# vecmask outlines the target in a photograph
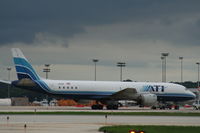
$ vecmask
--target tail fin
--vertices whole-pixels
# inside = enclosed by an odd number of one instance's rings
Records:
[[[36,80],[40,80],[40,78],[35,71],[31,65],[25,57],[22,52],[19,48],[13,48],[11,49],[13,56],[13,58],[17,74],[19,80],[27,78],[26,79]]]

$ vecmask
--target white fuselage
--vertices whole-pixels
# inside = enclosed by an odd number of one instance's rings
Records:
[[[184,97],[195,97],[193,93],[188,90],[183,86],[171,83],[164,83],[144,82],[124,82],[104,81],[82,81],[62,80],[43,80],[47,85],[49,88],[45,90],[49,93],[56,94],[62,94],[68,96],[85,96],[92,99],[104,98],[112,95],[127,88],[132,88],[136,89],[138,96],[139,94],[148,93],[157,94],[155,95],[165,97],[172,98],[172,102],[173,101],[173,97],[182,97],[184,100]],[[136,96],[135,99],[137,98]]]

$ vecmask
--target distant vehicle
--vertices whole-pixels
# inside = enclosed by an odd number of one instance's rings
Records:
[[[119,100],[131,100],[136,101],[138,105],[145,106],[152,106],[159,102],[164,102],[171,101],[176,103],[195,99],[196,95],[191,92],[181,85],[170,83],[143,82],[131,82],[97,81],[92,81],[58,80],[53,80],[41,78],[35,71],[23,54],[19,48],[13,48],[12,50],[14,62],[16,69],[18,80],[10,82],[12,85],[19,88],[26,89],[39,92],[44,93],[51,95],[64,97],[68,99],[74,99],[75,101],[86,100],[95,100],[97,103],[91,106],[92,109],[103,109],[104,105],[105,105],[107,109],[118,109],[119,105]],[[8,83],[4,81],[0,81],[1,82]]]
[[[200,100],[196,100],[193,104],[193,108],[197,110],[200,110]]]
[[[41,101],[33,101],[33,104],[41,106],[49,106],[48,101],[49,100],[44,99]]]
[[[40,101],[33,101],[33,105],[36,106],[41,106],[41,105]]]
[[[57,106],[58,105],[58,101],[55,99],[54,99],[50,101],[49,104],[51,106]]]
[[[49,100],[44,99],[40,102],[41,104],[41,106],[49,106],[48,101]]]

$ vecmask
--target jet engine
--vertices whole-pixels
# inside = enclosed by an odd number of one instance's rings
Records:
[[[157,96],[154,94],[141,94],[138,101],[139,104],[145,106],[152,106],[156,104],[157,102]]]

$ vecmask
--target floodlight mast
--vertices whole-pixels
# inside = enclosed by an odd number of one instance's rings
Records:
[[[183,57],[179,57],[179,59],[181,62],[181,84],[183,81]]]
[[[200,62],[196,62],[196,63],[198,67],[198,79],[197,84],[197,88],[199,88],[199,68]]]
[[[96,82],[96,63],[100,60],[96,59],[93,59],[93,61],[95,66],[95,70],[94,74],[95,72],[94,79]]]
[[[10,73],[12,69],[11,67],[7,67],[8,75],[8,81],[10,81]],[[7,91],[8,94],[8,98],[10,98],[10,85],[8,85],[8,93]]]
[[[117,62],[117,67],[120,67],[120,81],[122,81],[122,67],[125,67],[126,65],[126,63],[124,62]]]
[[[166,64],[166,57],[169,56],[169,53],[161,53],[161,60],[163,57],[163,64],[164,62],[163,67],[163,73],[164,71],[163,81],[161,82],[166,82],[167,76],[166,72],[167,74]]]
[[[46,64],[44,65],[45,67],[43,70],[44,73],[45,71],[46,75],[46,79],[48,79],[48,73],[49,73],[51,69],[49,68],[50,66],[50,64]]]

